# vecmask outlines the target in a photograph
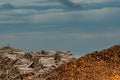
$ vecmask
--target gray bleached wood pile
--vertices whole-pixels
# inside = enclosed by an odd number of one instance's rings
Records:
[[[68,62],[74,59],[75,59],[71,53],[70,51],[47,51],[45,50],[37,52],[25,52],[19,49],[15,49],[11,47],[8,45],[6,46],[0,46],[0,80],[22,80],[22,79],[21,75],[28,74],[32,73],[31,74],[33,75],[29,76],[29,79],[32,79],[36,77],[49,72],[60,66],[60,65]]]

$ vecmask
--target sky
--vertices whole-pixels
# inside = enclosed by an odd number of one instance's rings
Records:
[[[59,50],[63,51],[70,50],[77,57],[85,55],[85,54],[93,52],[93,51],[105,49],[110,47],[113,45],[119,45],[120,43],[120,0],[0,0],[0,45],[6,45],[8,44],[12,46],[12,47],[19,48],[25,51],[30,51],[51,50]]]

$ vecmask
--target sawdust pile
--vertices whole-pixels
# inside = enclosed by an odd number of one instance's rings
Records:
[[[111,48],[100,51],[96,51],[92,53],[86,55],[78,59],[72,61],[66,64],[64,64],[50,73],[44,76],[45,77],[47,77],[46,80],[120,80],[120,45],[116,45],[112,47]]]

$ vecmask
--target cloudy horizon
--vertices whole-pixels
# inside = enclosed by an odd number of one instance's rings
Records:
[[[74,54],[76,56],[80,56],[92,52],[96,50],[100,50],[111,47],[113,45],[119,45],[120,43],[120,21],[120,1],[118,0],[77,0],[71,1],[73,0],[67,0],[63,2],[65,0],[31,0],[27,1],[23,0],[10,0],[12,1],[6,0],[1,0],[0,3],[0,45],[5,45],[9,44],[14,47],[22,49],[26,51],[50,50],[71,50]]]

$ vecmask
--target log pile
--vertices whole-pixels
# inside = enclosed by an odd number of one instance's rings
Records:
[[[0,46],[0,80],[22,80],[26,78],[23,76],[27,76],[28,80],[31,79],[33,79],[37,77],[50,72],[55,69],[66,61],[66,62],[70,62],[69,61],[74,59],[73,55],[70,52],[66,51],[47,51],[43,50],[38,52],[23,52],[22,50],[13,48],[8,45],[6,46]]]
[[[0,47],[0,80],[120,80],[120,45],[116,45],[108,49],[105,49],[101,51],[95,51],[92,53],[87,54],[77,59],[74,58],[72,54],[68,51],[47,51],[31,52],[24,52],[21,50],[12,48],[8,46],[4,46]]]

